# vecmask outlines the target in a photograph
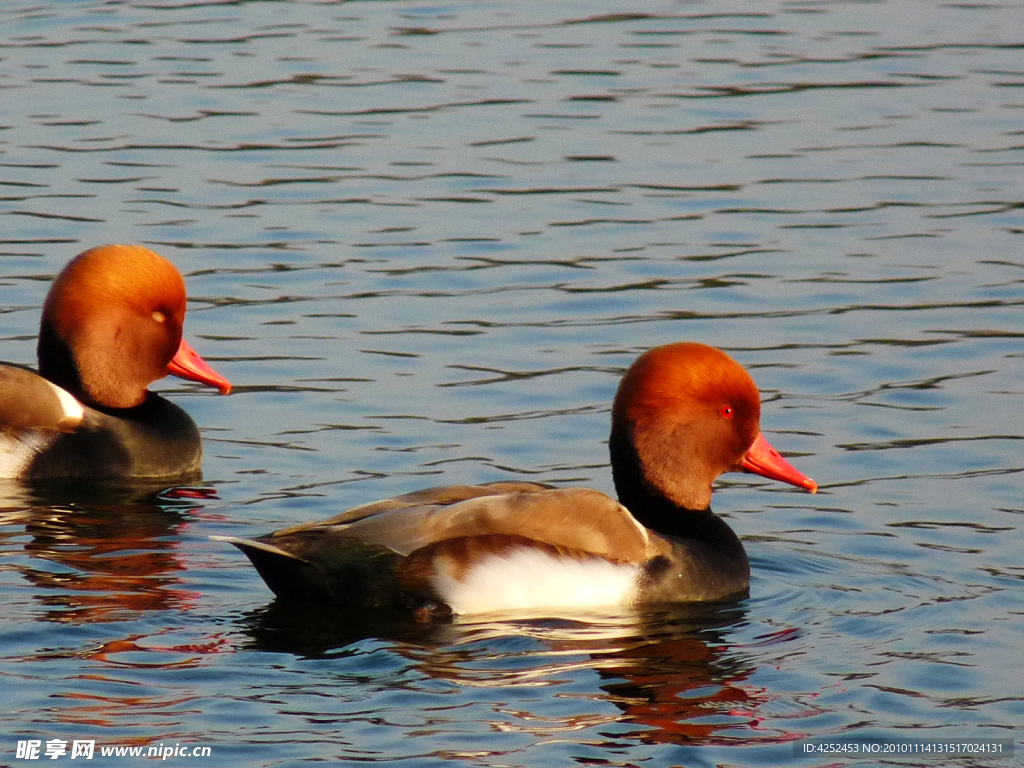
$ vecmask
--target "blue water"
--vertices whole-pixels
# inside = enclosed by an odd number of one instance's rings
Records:
[[[18,741],[93,740],[96,764],[126,765],[146,758],[102,758],[100,746],[210,747],[204,765],[287,766],[319,761],[419,766],[645,766],[936,765],[934,758],[793,758],[792,741],[806,736],[1016,739],[1023,720],[1022,424],[1024,84],[1020,15],[1015,4],[943,4],[929,0],[585,3],[42,2],[0,9],[0,359],[31,364],[46,282],[77,252],[104,242],[143,242],[184,271],[191,299],[185,335],[237,388],[228,398],[174,379],[157,385],[200,423],[207,444],[203,483],[188,488],[3,488],[0,509],[1,764],[20,765]],[[612,490],[606,450],[610,400],[621,372],[643,348],[683,339],[724,347],[753,373],[764,398],[762,425],[773,444],[822,486],[817,497],[749,475],[724,475],[713,504],[743,538],[754,568],[750,598],[732,606],[527,620],[508,617],[423,628],[392,617],[301,611],[277,604],[241,554],[209,535],[249,536],[432,484],[527,479]],[[1024,765],[1019,755],[962,764]]]

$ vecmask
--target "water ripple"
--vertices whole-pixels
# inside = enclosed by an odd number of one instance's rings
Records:
[[[45,1],[1,10],[4,108],[0,126],[0,275],[5,359],[31,363],[46,286],[71,255],[101,242],[144,242],[172,259],[185,274],[190,298],[185,335],[236,384],[226,399],[181,382],[155,385],[189,411],[205,435],[207,485],[127,491],[0,487],[0,587],[5,608],[2,674],[12,737],[144,744],[209,742],[220,765],[300,764],[309,760],[674,765],[743,763],[752,746],[763,765],[792,765],[792,740],[805,735],[992,736],[1020,726],[1021,696],[1014,670],[1020,644],[1020,373],[1022,326],[1019,12],[1010,4],[771,2],[733,8],[653,2],[634,13],[610,3],[428,6],[405,3],[124,3],[112,8]],[[724,347],[752,372],[762,392],[762,427],[777,447],[822,484],[813,498],[762,478],[727,473],[716,485],[715,508],[743,538],[753,566],[750,597],[728,605],[655,609],[628,616],[496,617],[429,626],[382,613],[363,616],[278,604],[239,555],[208,535],[253,535],[429,485],[525,478],[613,490],[607,455],[608,412],[619,375],[642,349],[685,338]]]

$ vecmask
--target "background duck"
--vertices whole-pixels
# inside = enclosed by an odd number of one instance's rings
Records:
[[[54,280],[43,306],[38,345],[38,373],[23,366],[0,363],[0,477],[25,479],[82,478],[88,479],[177,477],[199,473],[202,456],[202,441],[196,425],[182,409],[147,389],[152,382],[170,374],[210,385],[227,395],[231,383],[211,368],[181,336],[187,301],[183,278],[172,263],[145,247],[134,245],[104,245],[85,251],[73,259]]]

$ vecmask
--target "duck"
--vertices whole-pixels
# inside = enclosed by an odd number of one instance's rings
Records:
[[[185,282],[171,261],[140,245],[110,244],[88,249],[72,259],[52,282],[43,304],[37,348],[38,370],[12,363],[0,363],[0,478],[22,480],[75,480],[160,479],[193,476],[200,472],[203,442],[197,426],[183,409],[148,389],[151,383],[170,374],[216,388],[222,395],[231,392],[231,382],[215,371],[181,335],[186,309]]]
[[[350,509],[324,521],[296,525],[254,538],[217,536],[242,551],[280,602],[304,601],[353,608],[402,608],[424,619],[476,614],[626,608],[655,604],[713,602],[742,598],[749,593],[750,565],[740,538],[710,507],[713,481],[724,472],[745,471],[816,493],[818,485],[779,454],[760,431],[760,394],[749,373],[724,351],[700,343],[682,342],[652,348],[639,356],[623,375],[612,403],[609,453],[616,499],[596,490],[523,481],[505,481],[429,488]]]

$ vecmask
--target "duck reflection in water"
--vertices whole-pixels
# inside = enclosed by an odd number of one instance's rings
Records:
[[[496,717],[503,719],[502,731],[516,731],[544,739],[560,731],[618,723],[631,730],[615,732],[615,739],[629,738],[646,743],[692,745],[757,741],[761,743],[793,740],[794,734],[760,731],[759,708],[771,702],[766,694],[748,682],[756,670],[754,656],[729,638],[732,630],[746,623],[746,602],[660,606],[635,613],[535,619],[482,617],[445,624],[417,622],[401,612],[361,611],[342,615],[315,611],[279,600],[244,617],[242,627],[255,649],[293,655],[302,660],[350,657],[365,640],[383,640],[389,643],[387,652],[403,659],[411,672],[448,683],[474,700],[496,695]],[[529,712],[537,686],[571,688],[573,703],[562,718],[546,709],[543,718]],[[579,677],[597,675],[601,683],[580,695]],[[469,693],[490,688],[492,693]]]
[[[185,607],[195,601],[195,595],[182,587],[176,574],[185,569],[177,551],[181,527],[205,499],[216,498],[212,489],[199,487],[157,488],[141,486],[109,487],[76,484],[35,491],[19,487],[4,506],[13,511],[0,513],[6,523],[24,523],[25,532],[32,538],[23,547],[29,558],[25,564],[15,566],[27,581],[39,588],[34,596],[49,609],[43,618],[63,622],[106,622],[136,618],[140,613]]]

